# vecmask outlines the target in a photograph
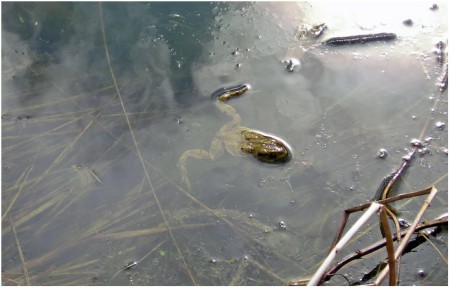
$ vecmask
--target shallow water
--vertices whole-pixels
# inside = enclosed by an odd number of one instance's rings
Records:
[[[395,193],[413,192],[434,185],[440,191],[423,219],[432,219],[447,212],[448,120],[447,94],[436,86],[443,74],[443,64],[436,59],[435,44],[441,40],[447,45],[448,6],[439,2],[437,10],[430,10],[431,3],[382,3],[358,5],[340,1],[336,4],[292,2],[220,3],[105,3],[101,5],[90,3],[2,3],[2,285],[30,283],[34,285],[285,285],[291,280],[311,275],[326,256],[343,210],[371,200],[382,180],[399,166],[413,138],[433,138],[424,145],[429,152],[416,155]],[[216,89],[243,83],[251,84],[250,92],[228,102],[241,117],[241,125],[281,137],[292,147],[293,157],[288,163],[273,165],[261,163],[249,155],[233,156],[226,152],[212,161],[190,158],[186,165],[191,189],[183,182],[177,162],[186,149],[209,150],[216,133],[231,119],[216,108],[210,96]],[[402,285],[447,285],[447,268],[430,244],[422,244],[417,252],[402,257]],[[332,37],[392,31],[398,35],[397,40],[330,48],[320,43]],[[382,252],[364,262],[355,262],[342,273],[355,282],[386,256]],[[375,218],[372,230],[348,246],[341,256],[380,240]],[[329,26],[319,38],[297,38],[298,25],[313,25],[324,22]],[[395,203],[407,220],[412,222],[424,198]],[[447,232],[432,241],[447,256]],[[301,63],[289,73],[283,60],[296,58]],[[102,17],[111,67],[106,56],[102,30]],[[346,285],[345,279],[335,277],[329,284]],[[24,273],[18,245],[22,252],[28,273]],[[387,158],[377,157],[380,148],[387,150]],[[417,269],[425,269],[426,277],[417,277]],[[130,261],[138,264],[124,271]],[[111,74],[116,78],[119,97]],[[411,27],[402,22],[411,18]],[[445,127],[435,127],[440,120]]]

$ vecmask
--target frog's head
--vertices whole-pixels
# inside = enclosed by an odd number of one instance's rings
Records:
[[[280,163],[289,161],[291,158],[291,154],[289,146],[280,139],[273,136],[271,136],[254,131],[243,131],[244,137],[247,141],[241,145],[241,150],[246,153],[251,154],[260,161],[268,163]]]
[[[290,160],[291,154],[288,148],[282,143],[275,143],[275,140],[274,143],[262,143],[256,146],[252,154],[259,160],[263,162],[270,163],[277,163],[286,162]]]

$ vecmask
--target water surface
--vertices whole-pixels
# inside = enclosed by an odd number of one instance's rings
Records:
[[[2,283],[6,285],[161,285],[285,285],[291,280],[312,275],[325,257],[344,209],[370,201],[382,180],[399,166],[404,155],[411,151],[410,140],[419,137],[427,149],[413,160],[395,193],[413,192],[434,185],[440,191],[424,217],[429,220],[447,212],[448,119],[447,92],[440,92],[437,85],[443,74],[443,64],[437,60],[436,42],[447,43],[448,4],[440,1],[436,10],[429,9],[433,3],[349,3],[339,1],[339,5],[319,2],[194,3],[63,3],[2,3]],[[252,88],[248,93],[229,102],[241,117],[241,125],[281,137],[292,147],[293,159],[282,165],[263,164],[248,155],[237,157],[225,153],[213,160],[191,158],[186,162],[191,189],[183,183],[177,162],[185,150],[195,149],[209,150],[218,130],[231,120],[216,108],[210,95],[217,89],[247,82]],[[430,244],[424,244],[402,259],[402,285],[447,285],[447,268]],[[397,40],[331,48],[320,43],[331,37],[382,32],[397,33]],[[343,271],[351,281],[357,281],[386,256],[383,252],[365,261],[357,262]],[[342,256],[380,239],[378,228],[373,228],[343,251]],[[318,39],[298,37],[299,26],[323,23],[329,26]],[[412,222],[424,198],[396,203],[404,218]],[[447,252],[446,232],[432,241],[445,256]],[[298,59],[301,63],[290,74],[283,60]],[[335,278],[329,284],[348,285],[344,278]],[[382,147],[388,152],[384,159],[376,156]],[[417,277],[418,268],[426,270],[426,277]],[[412,26],[402,22],[412,19]]]

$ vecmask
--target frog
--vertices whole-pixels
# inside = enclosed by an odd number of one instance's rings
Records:
[[[214,105],[223,113],[232,119],[219,129],[212,141],[209,150],[199,149],[192,149],[184,151],[178,161],[177,165],[180,170],[182,181],[190,191],[191,187],[187,174],[186,164],[189,158],[214,160],[222,156],[225,151],[234,156],[241,156],[247,154],[253,155],[258,160],[265,163],[274,164],[284,163],[288,161],[292,158],[292,154],[290,146],[282,139],[258,130],[248,128],[241,125],[241,117],[233,107],[226,103],[231,99],[239,97],[250,89],[250,84],[244,84],[229,88],[222,88],[213,93]]]

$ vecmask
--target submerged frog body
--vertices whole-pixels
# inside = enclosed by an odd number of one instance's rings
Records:
[[[266,163],[282,163],[291,160],[291,154],[289,145],[280,138],[241,126],[241,118],[234,108],[224,102],[232,98],[237,97],[245,93],[251,87],[245,84],[227,89],[220,89],[213,93],[213,98],[217,98],[214,103],[219,110],[229,116],[232,119],[220,129],[211,143],[209,151],[200,149],[193,149],[185,151],[179,159],[178,164],[182,176],[182,180],[190,191],[190,183],[187,174],[186,163],[189,158],[205,159],[209,159],[213,160],[222,155],[225,149],[230,154],[234,156],[238,156],[244,153],[253,155],[257,159]]]

